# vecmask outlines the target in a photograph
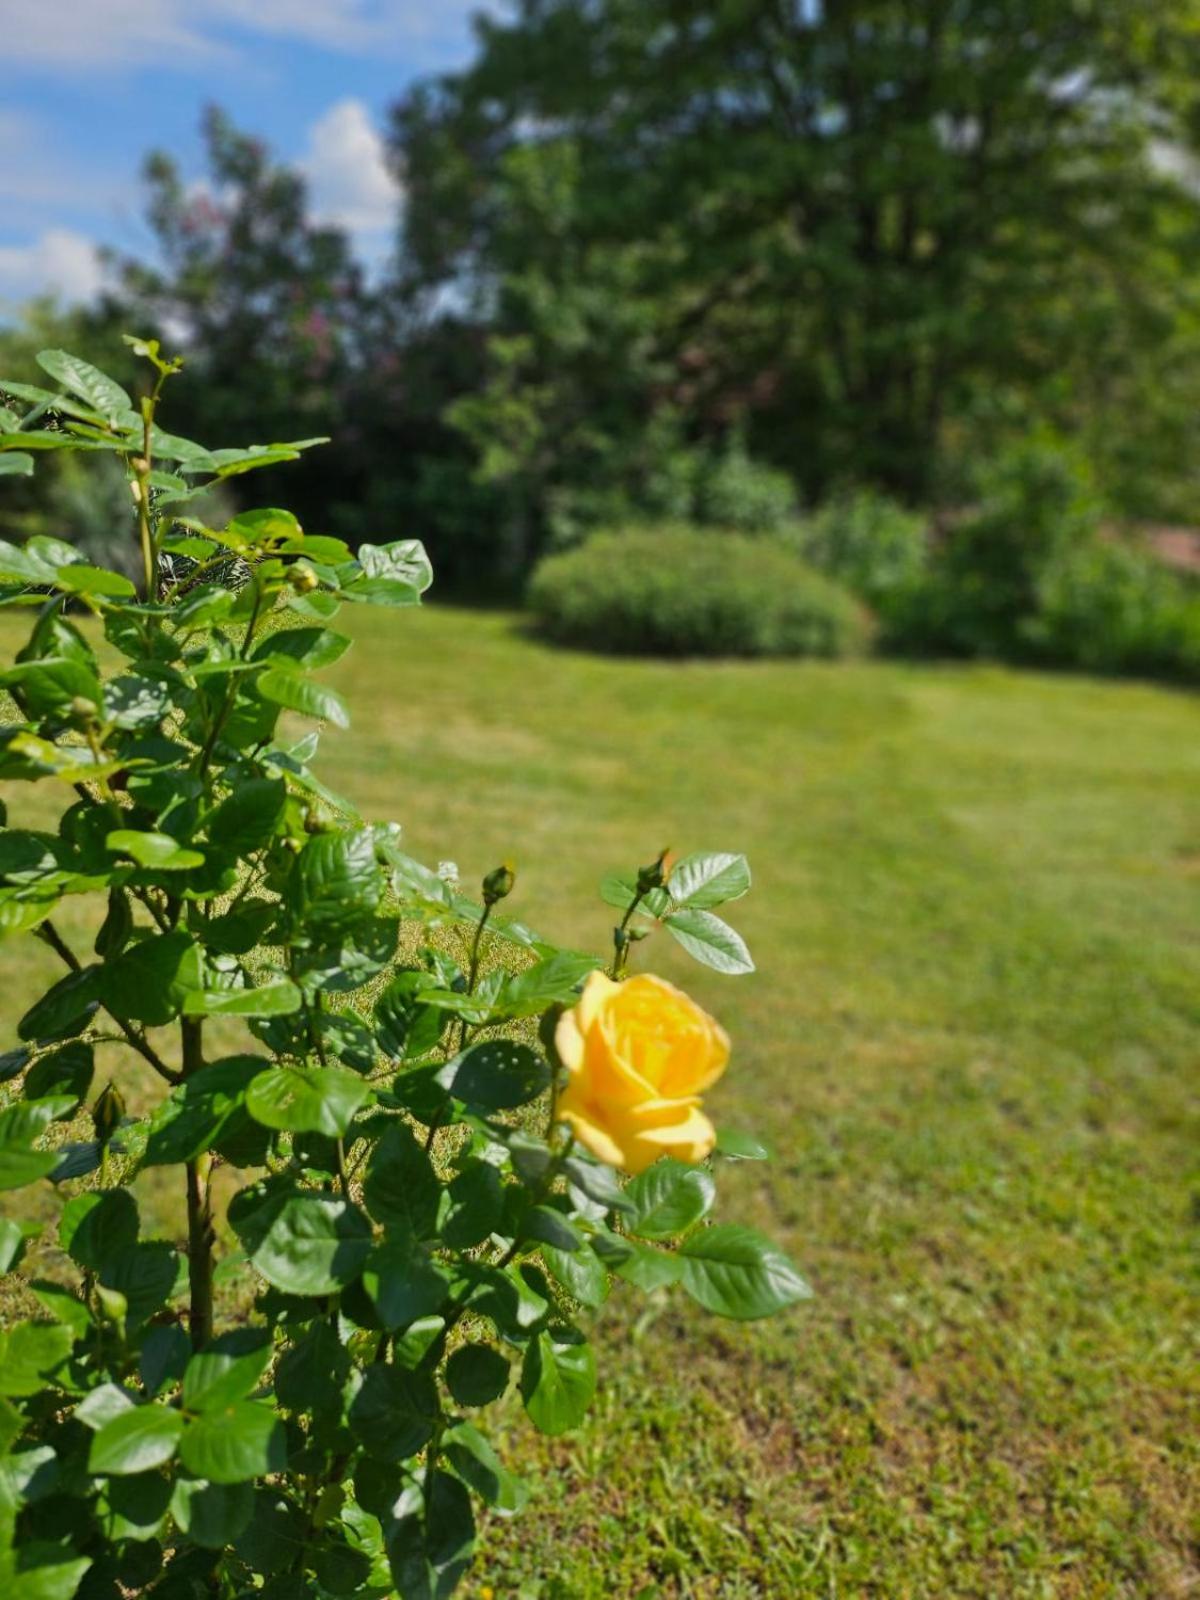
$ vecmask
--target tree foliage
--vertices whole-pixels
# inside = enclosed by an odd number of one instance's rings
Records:
[[[531,487],[539,500],[560,480],[637,474],[637,440],[670,423],[691,440],[721,437],[733,418],[746,418],[752,448],[792,470],[812,492],[840,479],[875,482],[914,499],[931,492],[947,432],[1049,414],[1100,435],[1118,416],[1126,433],[1125,470],[1140,438],[1165,466],[1163,430],[1140,425],[1136,395],[1177,418],[1172,448],[1195,442],[1185,406],[1158,393],[1146,355],[1168,343],[1189,395],[1196,393],[1195,196],[1183,177],[1195,119],[1194,6],[1146,0],[1010,0],[988,8],[938,0],[870,0],[818,5],[741,0],[679,6],[675,0],[522,0],[513,21],[484,23],[478,56],[466,70],[412,90],[396,110],[394,142],[408,188],[405,234],[409,283],[436,295],[450,285],[475,298],[490,335],[487,387],[458,412],[492,476]]]

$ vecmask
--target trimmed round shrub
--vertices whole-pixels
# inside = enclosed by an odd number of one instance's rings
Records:
[[[528,589],[528,603],[538,629],[559,642],[615,653],[675,656],[844,656],[863,649],[870,635],[868,614],[847,591],[809,566],[783,544],[734,533],[670,526],[595,534],[580,548],[546,558],[535,570]]]

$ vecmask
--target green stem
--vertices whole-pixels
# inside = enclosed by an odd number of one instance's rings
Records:
[[[186,1188],[188,1229],[189,1329],[193,1350],[202,1350],[211,1340],[213,1329],[213,1248],[215,1236],[212,1224],[210,1183],[211,1173],[211,1156],[203,1154],[186,1164]],[[185,1018],[181,1020],[184,1079],[203,1068],[202,1018]]]
[[[631,941],[626,933],[632,917],[645,896],[645,891],[639,889],[627,908],[617,931],[616,950],[611,976],[614,981],[620,980],[624,975]]]

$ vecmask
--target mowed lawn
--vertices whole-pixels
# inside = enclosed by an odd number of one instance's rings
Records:
[[[733,1033],[735,1056],[711,1103],[717,1120],[764,1136],[774,1161],[723,1166],[721,1212],[780,1236],[813,1283],[815,1301],[769,1324],[719,1323],[674,1297],[650,1304],[618,1291],[597,1319],[602,1388],[588,1426],[573,1441],[541,1441],[513,1403],[503,1415],[504,1448],[537,1481],[533,1507],[519,1522],[492,1521],[467,1594],[539,1600],[652,1597],[1181,1597],[1197,1594],[1197,1059],[1200,1054],[1200,707],[1192,697],[1154,688],[964,666],[623,663],[551,650],[524,638],[512,617],[433,608],[418,614],[350,616],[357,648],[327,676],[350,697],[353,731],[325,734],[322,773],[375,819],[400,819],[415,855],[457,861],[467,881],[509,855],[519,864],[513,913],[574,947],[606,948],[612,917],[595,892],[601,873],[651,859],[661,846],[745,850],[756,874],[753,894],[729,911],[759,961],[755,976],[723,980],[690,963],[664,936],[638,948],[640,962],[686,985]],[[36,945],[0,952],[11,1036],[22,973],[55,969]]]

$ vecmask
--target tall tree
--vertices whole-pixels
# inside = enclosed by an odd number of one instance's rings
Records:
[[[673,414],[694,438],[718,435],[742,418],[754,445],[816,489],[839,477],[869,478],[915,498],[929,491],[946,425],[980,415],[981,397],[1006,396],[1017,409],[1090,405],[1099,372],[1118,404],[1127,408],[1147,380],[1146,343],[1192,318],[1187,274],[1197,235],[1194,197],[1164,152],[1186,149],[1195,112],[1196,0],[519,0],[512,21],[481,23],[479,54],[467,70],[415,88],[396,108],[392,138],[406,178],[406,291],[475,305],[492,328],[490,403],[462,418],[484,448],[484,469],[543,486],[613,452],[613,429],[634,437],[654,415]],[[1194,341],[1184,363],[1196,388]]]
[[[261,442],[332,432],[339,422],[343,400],[357,369],[369,297],[345,233],[311,220],[302,176],[273,160],[264,143],[238,130],[221,110],[211,107],[203,121],[208,173],[201,183],[188,185],[171,157],[158,151],[146,159],[147,213],[157,244],[156,259],[122,261],[116,298],[124,314],[141,332],[158,331],[188,357],[189,381],[180,385],[177,413],[181,430],[217,446],[228,439],[251,438]],[[328,474],[353,470],[353,456],[338,457],[342,467],[316,453],[289,469],[289,491],[304,508],[327,508],[340,491]],[[256,496],[271,492],[270,474],[255,484]]]

